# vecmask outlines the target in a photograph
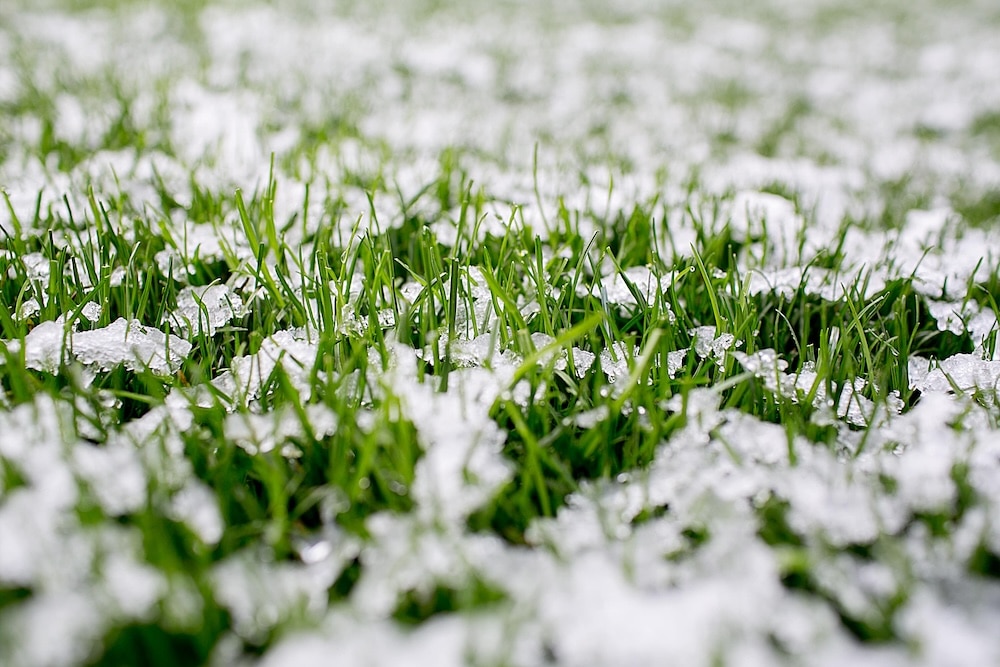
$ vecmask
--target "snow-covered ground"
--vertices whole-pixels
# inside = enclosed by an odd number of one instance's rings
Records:
[[[156,515],[185,526],[210,555],[226,529],[216,492],[198,473],[182,439],[218,393],[228,398],[224,435],[254,455],[277,450],[291,459],[304,428],[296,411],[260,409],[263,386],[277,364],[301,394],[312,437],[365,426],[369,411],[348,425],[309,393],[319,342],[308,328],[276,331],[210,380],[211,393],[170,392],[160,405],[125,424],[97,424],[111,434],[103,447],[93,447],[83,416],[96,409],[56,395],[0,409],[0,664],[73,665],[95,660],[115,628],[148,624],[178,636],[202,631],[206,595],[228,615],[232,627],[211,651],[216,664],[343,665],[983,665],[1000,664],[1000,449],[996,315],[986,301],[969,300],[970,285],[990,286],[1000,254],[1000,7],[994,2],[728,2],[518,2],[226,3],[183,9],[135,4],[76,12],[25,0],[0,5],[0,183],[11,204],[0,208],[1,233],[46,238],[46,210],[83,219],[90,192],[160,221],[150,234],[167,239],[152,268],[186,286],[161,321],[99,320],[108,305],[95,301],[59,320],[35,321],[47,297],[25,298],[12,317],[32,324],[30,333],[6,347],[37,372],[75,361],[84,385],[117,366],[175,375],[203,332],[210,337],[261,302],[257,283],[202,285],[194,276],[198,262],[254,259],[257,250],[232,209],[214,226],[184,215],[201,194],[261,190],[275,170],[275,220],[295,219],[282,241],[307,256],[318,227],[339,223],[342,242],[397,226],[421,207],[441,240],[453,244],[460,212],[420,195],[456,162],[487,200],[480,234],[503,233],[512,217],[547,239],[563,205],[589,238],[602,216],[649,205],[667,226],[657,248],[667,265],[691,256],[696,219],[742,243],[737,260],[749,294],[806,292],[833,303],[849,296],[857,276],[869,271],[861,299],[907,277],[940,331],[970,337],[972,352],[940,360],[909,359],[909,386],[922,392],[914,406],[868,400],[861,377],[834,399],[814,390],[810,368],[792,369],[773,351],[740,352],[739,342],[702,327],[691,343],[699,358],[733,359],[776,394],[816,405],[817,426],[836,425],[835,447],[819,446],[721,403],[719,391],[701,387],[663,412],[687,411],[687,424],[660,445],[650,466],[582,484],[555,517],[534,519],[518,547],[466,523],[514,474],[490,406],[514,384],[513,400],[532,400],[515,385],[522,358],[496,348],[496,337],[458,334],[461,363],[445,393],[417,380],[423,351],[395,342],[371,390],[414,426],[422,452],[411,488],[412,512],[372,514],[364,538],[329,521],[280,561],[251,545],[210,564],[206,592],[155,556],[130,517]],[[403,598],[431,596],[439,589],[498,599],[407,626],[392,618]],[[630,368],[620,354],[573,349],[575,368],[597,364],[613,382],[628,380]],[[593,296],[628,308],[638,302],[629,286],[607,266],[608,277]],[[54,233],[56,246],[78,249],[103,238],[94,227]],[[37,252],[20,259],[29,279],[48,286],[53,264]],[[644,297],[667,289],[645,267],[625,267]],[[355,561],[361,575],[347,599],[332,601],[328,592]],[[479,321],[493,305],[485,286],[461,316]],[[135,215],[109,221],[124,239],[136,237]],[[795,538],[771,539],[760,530],[762,515]],[[842,258],[836,269],[812,264],[838,245]],[[608,418],[598,410],[575,417],[584,429]],[[286,264],[290,285],[304,284],[305,267]]]

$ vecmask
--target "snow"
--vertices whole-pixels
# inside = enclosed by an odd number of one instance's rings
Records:
[[[215,493],[206,484],[191,478],[171,497],[167,513],[174,520],[184,524],[206,545],[214,546],[221,540],[225,526]]]
[[[219,328],[229,323],[232,319],[240,317],[245,313],[243,301],[238,295],[232,293],[227,285],[217,285],[202,287],[186,287],[177,294],[177,309],[164,317],[164,321],[170,323],[172,327],[183,335],[190,336],[202,333],[212,337]]]
[[[86,484],[89,491],[95,498],[97,503],[108,516],[119,517],[135,512],[145,505],[147,494],[147,480],[145,471],[135,450],[127,446],[115,446],[99,447],[82,444],[73,449],[73,461],[76,473]]]
[[[605,300],[609,303],[627,307],[635,307],[638,303],[635,296],[627,284],[631,283],[639,296],[647,306],[657,306],[667,311],[669,318],[674,318],[670,305],[667,301],[665,292],[669,289],[672,280],[670,276],[656,277],[648,267],[640,266],[628,268],[621,273],[608,276],[593,287],[590,292],[593,296]]]
[[[412,349],[398,344],[393,349],[393,360],[382,383],[385,391],[399,399],[403,414],[416,428],[423,455],[418,462],[411,492],[419,514],[451,522],[464,520],[472,511],[485,502],[511,475],[510,465],[500,453],[507,436],[488,415],[493,402],[506,390],[514,369],[509,366],[493,371],[483,368],[458,369],[449,376],[449,392],[436,393],[432,386],[416,380],[416,355]],[[441,419],[441,415],[449,415],[449,419]]]
[[[190,351],[191,344],[177,337],[143,325],[139,321],[120,318],[106,327],[80,332],[58,320],[43,322],[30,331],[23,342],[26,367],[53,373],[67,360],[77,361],[92,371],[103,372],[121,364],[133,371],[147,370],[160,375],[175,372]],[[7,343],[9,351],[18,352],[21,344],[17,341]]]
[[[60,667],[81,664],[88,658],[92,648],[105,630],[103,618],[93,613],[92,601],[84,595],[77,593],[51,593],[35,596],[15,607],[0,611],[0,633],[11,648],[3,653],[14,664],[30,667]]]
[[[250,269],[257,255],[226,198],[262,194],[275,153],[274,221],[288,246],[308,258],[328,225],[337,245],[355,250],[366,234],[418,219],[449,250],[460,245],[455,202],[417,195],[439,176],[447,149],[462,149],[449,187],[483,186],[478,239],[512,230],[557,240],[570,219],[590,248],[579,293],[626,311],[657,302],[670,327],[680,319],[666,298],[675,281],[702,278],[660,269],[691,256],[701,234],[728,229],[734,242],[729,275],[745,280],[748,294],[839,301],[850,294],[869,299],[896,279],[911,279],[938,332],[970,338],[973,353],[907,361],[915,402],[876,395],[881,378],[849,378],[843,386],[824,386],[812,364],[795,367],[776,350],[740,351],[741,341],[705,322],[685,323],[691,348],[668,351],[666,372],[675,379],[689,362],[736,366],[777,397],[811,404],[813,424],[833,437],[817,443],[725,406],[723,393],[710,387],[673,395],[660,409],[687,417],[644,469],[582,483],[553,517],[534,520],[517,549],[465,523],[513,479],[506,434],[491,414],[497,400],[532,401],[529,383],[512,384],[525,358],[502,346],[493,301],[479,267],[462,268],[455,337],[437,340],[452,356],[447,388],[416,370],[433,355],[392,341],[396,313],[377,303],[376,315],[391,343],[387,365],[374,350],[357,423],[342,424],[312,380],[319,356],[317,305],[302,295],[312,278],[293,256],[263,258],[267,272],[287,263],[287,282],[306,305],[308,327],[277,331],[215,373],[208,387],[179,387],[127,424],[85,428],[89,407],[47,395],[0,411],[0,587],[31,589],[32,596],[0,607],[0,663],[73,666],[94,659],[109,629],[147,621],[199,632],[204,601],[188,573],[163,574],[151,566],[129,516],[149,510],[183,524],[208,553],[226,541],[221,499],[185,456],[185,433],[200,428],[198,409],[221,407],[223,436],[248,458],[277,453],[299,466],[297,439],[368,428],[386,403],[416,430],[421,453],[409,494],[414,510],[368,516],[364,540],[341,532],[335,521],[347,501],[324,489],[320,529],[293,539],[293,558],[279,561],[268,544],[228,553],[211,567],[208,583],[235,625],[216,655],[263,664],[490,664],[983,665],[1000,663],[995,635],[1000,585],[967,571],[976,548],[1000,554],[1000,455],[996,435],[999,362],[988,350],[997,321],[991,305],[966,298],[969,284],[987,284],[1000,247],[997,225],[966,226],[953,194],[983,195],[1000,183],[1000,156],[971,125],[1000,107],[1000,44],[993,5],[975,1],[957,10],[929,3],[847,7],[773,1],[737,10],[722,2],[675,7],[637,0],[602,7],[561,0],[551,3],[481,3],[430,12],[416,5],[310,7],[297,3],[200,8],[180,22],[168,7],[65,13],[46,6],[4,9],[0,35],[0,100],[12,111],[0,133],[0,183],[11,203],[0,202],[0,229],[12,234],[14,212],[33,252],[0,251],[4,292],[19,294],[15,319],[30,332],[5,346],[32,370],[55,374],[76,362],[90,383],[117,367],[170,376],[189,358],[195,338],[227,332],[268,298]],[[118,319],[88,279],[78,320],[37,321],[50,309],[57,252],[80,268],[86,234],[48,228],[67,203],[85,226],[88,185],[102,202],[120,197],[154,228],[156,279],[173,278],[178,298],[158,322]],[[501,601],[406,628],[390,618],[403,595],[483,581],[501,592]],[[586,380],[592,368],[622,392],[640,350],[620,341],[605,350],[552,349],[536,363]],[[634,266],[618,266],[602,229],[627,225],[633,206],[649,214],[660,244]],[[343,315],[329,335],[349,337],[362,330],[362,271],[329,286]],[[124,108],[105,88],[118,81],[146,146],[94,151]],[[860,645],[842,626],[840,614],[878,622],[903,591],[890,624],[899,641]],[[769,545],[760,537],[763,508],[777,506],[797,543]],[[303,407],[266,409],[268,380],[280,367]],[[76,165],[36,150],[51,120],[52,136],[86,153]],[[328,590],[354,557],[362,563],[360,579],[348,598],[331,603]],[[51,119],[18,112],[24,81],[52,102]],[[783,569],[798,557],[818,595],[783,587]],[[220,197],[226,211],[195,214],[193,183]],[[604,405],[574,416],[564,425],[597,429],[611,414]],[[840,228],[842,219],[878,220],[888,203],[899,225]],[[225,281],[203,286],[198,263],[226,263]],[[126,285],[125,257],[99,269],[115,289]],[[140,223],[111,209],[111,226],[128,241]],[[400,288],[403,306],[415,304],[427,288],[409,276]],[[82,524],[93,511],[122,520],[105,532]],[[242,656],[243,646],[274,638],[257,661]],[[295,154],[317,128],[331,135],[307,147],[314,158]],[[934,535],[927,518],[944,517],[948,535]],[[540,306],[529,297],[516,305],[528,319]],[[540,351],[556,339],[536,331],[530,341]],[[544,247],[543,262],[557,262],[565,249]],[[914,202],[886,194],[898,180]],[[160,182],[178,206],[159,199]]]
[[[235,405],[246,405],[259,397],[263,385],[279,365],[287,374],[292,385],[305,399],[311,395],[309,379],[317,352],[317,345],[309,340],[303,330],[282,330],[268,337],[262,344],[257,353],[234,358],[230,369],[216,376],[211,383]]]

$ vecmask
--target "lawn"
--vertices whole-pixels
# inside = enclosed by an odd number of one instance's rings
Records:
[[[275,2],[7,0],[0,5],[0,666],[235,665],[635,666],[908,665],[976,667],[1000,663],[1000,349],[1000,7],[985,1],[677,3],[650,0]]]

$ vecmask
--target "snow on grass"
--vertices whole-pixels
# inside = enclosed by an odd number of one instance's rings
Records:
[[[105,371],[121,363],[130,370],[147,369],[155,373],[164,374],[176,370],[191,348],[190,344],[175,336],[169,336],[156,329],[144,326],[137,320],[127,321],[122,317],[106,327],[82,332],[67,331],[65,325],[58,321],[45,322],[36,327],[24,339],[25,367],[52,372],[58,369],[64,359],[68,357],[95,371]],[[8,346],[8,352],[16,355],[21,351],[17,340]]]
[[[1000,158],[1000,17],[991,3],[763,3],[738,10],[721,1],[676,8],[656,3],[396,3],[318,8],[294,1],[248,6],[209,2],[73,9],[70,3],[13,1],[0,8],[0,549],[0,663],[22,665],[124,664],[143,660],[144,646],[176,664],[475,664],[985,665],[999,663],[1000,485],[997,336]]]

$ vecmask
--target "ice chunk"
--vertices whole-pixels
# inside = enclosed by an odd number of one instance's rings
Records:
[[[593,428],[610,417],[610,408],[606,405],[601,405],[595,408],[575,414],[572,418],[567,418],[567,422],[575,425],[579,428],[585,429],[589,429]]]
[[[95,302],[91,301],[86,303],[81,310],[81,315],[87,320],[91,322],[97,322],[100,318],[102,311],[101,307]]]
[[[855,378],[853,382],[845,384],[841,392],[840,398],[837,404],[836,412],[837,416],[844,419],[850,424],[857,426],[867,426],[875,413],[875,406],[872,401],[860,393],[867,385],[867,381],[861,378]]]
[[[749,272],[750,278],[748,292],[752,295],[769,292],[779,295],[786,299],[791,299],[800,290],[807,294],[832,302],[841,300],[855,288],[860,287],[862,297],[869,298],[885,287],[886,276],[878,272],[866,272],[863,265],[853,267],[847,266],[841,273],[810,265],[779,268],[755,269]]]
[[[805,222],[796,210],[793,202],[779,195],[753,191],[744,191],[737,194],[731,204],[729,222],[734,238],[741,241],[766,243],[765,252],[772,265],[783,266],[800,259],[800,255],[811,256],[816,250],[809,241],[810,237],[804,233]]]
[[[24,341],[25,363],[30,368],[55,373],[65,360],[75,360],[96,371],[106,371],[120,364],[131,370],[147,370],[159,374],[168,374],[176,371],[191,350],[191,344],[175,336],[169,336],[154,328],[144,326],[137,320],[127,321],[121,317],[109,326],[84,332],[78,332],[58,321],[43,322],[29,332]],[[6,343],[11,351],[19,349],[18,341]]]
[[[984,337],[990,333],[997,325],[996,315],[989,309],[983,309],[974,301],[955,302],[947,301],[925,300],[926,305],[930,313],[935,319],[939,330],[961,335],[968,333],[976,344],[981,344]]]
[[[144,326],[137,320],[127,321],[122,317],[107,327],[74,334],[71,340],[72,355],[84,365],[95,366],[100,370],[106,370],[123,363],[129,370],[142,370],[147,368],[152,372],[163,374],[175,372],[190,351],[192,345],[175,336],[168,336],[157,329]]]
[[[441,614],[433,617],[413,628],[405,628],[390,621],[362,621],[343,615],[326,624],[329,629],[321,635],[302,632],[285,636],[263,657],[259,667],[281,667],[285,665],[304,667],[324,667],[330,664],[330,655],[336,655],[339,664],[365,666],[386,665],[434,665],[438,667],[464,667],[471,664],[507,664],[513,646],[521,643],[521,639],[510,635],[511,625],[505,617],[461,614]],[[526,664],[522,660],[509,664]]]
[[[581,378],[590,370],[597,356],[590,352],[574,346],[571,351],[573,357],[573,361],[577,376]]]
[[[669,378],[674,378],[676,374],[684,365],[687,355],[690,349],[688,348],[668,352],[667,359],[667,368]]]
[[[665,294],[670,287],[672,279],[669,275],[658,278],[648,266],[636,266],[604,278],[591,289],[589,293],[593,296],[599,298],[606,298],[608,303],[626,307],[633,307],[639,304],[635,295],[629,288],[628,283],[632,283],[636,291],[646,305],[650,307],[659,302],[661,308],[665,310],[669,321],[674,322],[675,318]]]
[[[613,384],[625,381],[630,375],[629,362],[640,354],[638,348],[633,347],[631,355],[625,343],[620,341],[612,343],[611,347],[602,351],[599,358],[600,366],[607,377],[609,382]]]
[[[225,325],[234,318],[242,317],[245,313],[244,302],[225,285],[216,284],[204,287],[186,287],[177,294],[177,309],[164,317],[164,321],[170,323],[180,334],[188,337],[200,333],[210,336],[214,335],[217,329]]]
[[[1000,645],[995,640],[994,629],[1000,621],[998,598],[995,586],[982,587],[977,581],[972,587],[960,587],[962,603],[956,603],[955,596],[926,585],[917,585],[909,594],[909,603],[900,611],[896,625],[903,635],[920,648],[924,665],[985,665],[1000,664]]]
[[[21,321],[27,320],[35,316],[41,311],[41,307],[35,298],[30,298],[22,303],[17,312],[17,319]]]
[[[1000,361],[985,360],[976,354],[957,354],[937,363],[935,368],[924,371],[932,363],[914,359],[910,359],[911,377],[910,383],[911,388],[926,392],[948,392],[956,390],[963,392],[985,391],[996,392],[1000,379]]]
[[[697,355],[701,358],[714,357],[719,365],[724,362],[725,353],[734,347],[739,347],[740,344],[731,333],[726,333],[716,336],[716,327],[709,325],[694,328],[688,332],[693,338],[693,347]]]
[[[36,252],[26,254],[21,257],[21,261],[24,266],[28,280],[37,281],[44,283],[48,281],[50,274],[50,260],[41,253]]]

